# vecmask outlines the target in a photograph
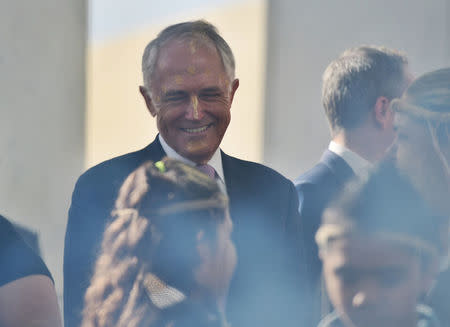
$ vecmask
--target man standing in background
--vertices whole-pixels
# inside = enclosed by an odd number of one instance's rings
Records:
[[[303,226],[302,237],[305,241],[309,260],[308,273],[312,278],[314,287],[319,288],[321,269],[317,246],[314,239],[323,212],[330,201],[343,187],[350,178],[360,175],[375,162],[382,158],[394,139],[393,114],[390,108],[390,100],[400,97],[412,79],[408,66],[407,58],[397,51],[385,48],[362,46],[344,52],[327,67],[323,75],[322,102],[330,127],[332,139],[318,164],[295,180],[300,205],[299,210]]]

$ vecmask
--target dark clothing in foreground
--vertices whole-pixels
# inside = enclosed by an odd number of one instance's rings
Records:
[[[41,249],[40,249],[38,233],[26,227],[16,223],[12,223],[14,228],[25,242],[34,252],[40,256],[41,256]]]
[[[315,235],[320,225],[323,212],[332,199],[337,196],[347,182],[355,175],[351,167],[339,156],[333,152],[327,149],[323,154],[319,162],[311,169],[297,178],[294,182],[299,198],[299,212],[303,227],[301,236],[305,243],[305,248],[307,252],[308,265],[307,263],[308,275],[315,290],[311,300],[314,304],[313,314],[314,318],[314,325],[318,322],[322,313],[321,303],[325,300],[320,297],[321,288],[321,278],[322,264],[318,255],[318,248],[315,239]]]
[[[302,318],[305,289],[310,286],[304,280],[303,242],[298,236],[302,234],[298,213],[298,201],[294,186],[290,181],[271,169],[256,163],[240,160],[222,153],[222,161],[227,191],[230,201],[230,212],[233,223],[233,240],[236,246],[238,257],[238,263],[231,284],[227,304],[227,318],[232,326],[296,326]],[[165,154],[157,138],[151,144],[142,150],[111,159],[90,169],[79,178],[73,194],[66,234],[64,264],[64,291],[65,327],[79,326],[85,291],[89,285],[104,229],[114,205],[120,187],[128,175],[144,162],[149,160],[156,161],[161,160]]]
[[[2,216],[0,216],[0,287],[6,284],[25,277],[33,275],[41,275],[48,276],[53,281],[52,277],[44,262],[25,242],[10,222]]]
[[[146,326],[157,327],[228,327],[226,320],[216,311],[208,309],[204,305],[190,301],[185,301],[163,310],[158,313],[158,318],[149,325]]]
[[[432,309],[424,305],[418,305],[417,308],[418,319],[417,323],[417,327],[440,327],[441,325],[438,319],[434,313]],[[334,311],[328,315],[319,323],[318,327],[346,327],[339,318],[339,314]]]

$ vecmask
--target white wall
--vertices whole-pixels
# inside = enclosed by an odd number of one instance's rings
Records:
[[[42,0],[38,1],[16,0],[2,0],[0,4],[0,95],[0,152],[0,213],[39,232],[40,242],[44,258],[55,279],[58,295],[62,295],[62,262],[64,233],[71,193],[75,180],[83,168],[84,153],[85,77],[85,43],[86,25],[85,2],[81,0]]]
[[[270,0],[268,8],[268,58],[266,91],[264,161],[293,179],[317,162],[329,141],[328,127],[320,101],[321,85],[321,76],[328,63],[340,54],[344,49],[363,44],[383,45],[405,51],[409,57],[412,70],[418,74],[445,66],[450,66],[450,0],[319,0]]]

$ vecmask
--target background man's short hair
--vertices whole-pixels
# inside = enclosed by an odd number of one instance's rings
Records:
[[[142,69],[144,84],[146,88],[150,91],[151,81],[158,58],[160,49],[168,42],[174,40],[193,39],[210,43],[215,46],[222,61],[226,72],[231,82],[234,78],[235,74],[235,61],[233,53],[226,41],[220,36],[216,27],[208,22],[203,20],[197,20],[195,21],[185,22],[169,26],[160,32],[157,37],[146,46],[142,59]]]
[[[382,47],[362,46],[344,51],[338,58],[331,62],[323,74],[322,101],[333,134],[341,129],[351,129],[360,125],[365,119],[368,113],[374,106],[378,97],[384,96],[390,99],[400,97],[407,86],[405,75],[405,67],[408,62],[406,56],[397,51]]]

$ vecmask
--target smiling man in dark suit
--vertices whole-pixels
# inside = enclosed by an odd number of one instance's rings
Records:
[[[327,66],[323,76],[322,101],[330,127],[332,140],[319,161],[313,168],[295,180],[300,204],[299,209],[303,226],[303,235],[309,256],[313,260],[307,265],[314,284],[319,285],[321,266],[314,238],[323,212],[332,198],[338,194],[350,178],[363,174],[375,162],[382,158],[395,137],[393,126],[393,113],[390,107],[390,100],[400,97],[412,79],[408,66],[407,58],[397,51],[385,48],[366,46],[348,49]]]
[[[111,159],[90,169],[80,177],[74,190],[66,234],[64,266],[64,302],[66,327],[78,326],[85,291],[88,287],[101,237],[120,187],[124,180],[134,169],[147,160],[157,161],[166,156],[180,160],[209,173],[230,197],[230,212],[234,226],[233,237],[239,258],[235,274],[230,287],[227,305],[228,320],[235,326],[273,326],[281,323],[285,326],[298,324],[303,289],[302,280],[302,248],[299,229],[298,202],[294,184],[271,169],[256,163],[241,160],[230,156],[221,151],[219,146],[230,122],[230,110],[234,96],[240,81],[234,77],[235,65],[232,51],[213,26],[203,20],[172,25],[165,29],[146,47],[142,62],[144,86],[139,87],[151,116],[156,118],[159,134],[153,142],[142,150]]]

